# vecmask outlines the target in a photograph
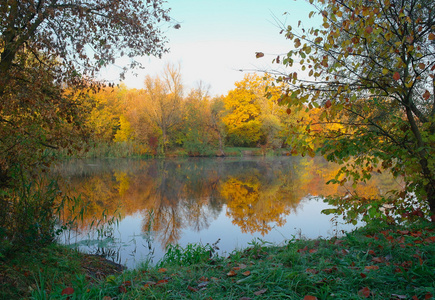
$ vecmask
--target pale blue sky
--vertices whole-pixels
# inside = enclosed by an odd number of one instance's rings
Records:
[[[270,63],[276,55],[288,52],[292,44],[281,35],[275,18],[292,27],[297,27],[298,21],[302,20],[307,27],[312,27],[306,23],[314,21],[308,18],[308,14],[314,8],[303,0],[168,0],[166,6],[171,8],[171,17],[182,25],[180,29],[169,28],[166,32],[169,39],[168,47],[172,50],[160,60],[155,58],[145,58],[141,59],[147,69],[138,71],[138,77],[128,76],[125,81],[126,86],[134,88],[143,88],[143,82],[146,75],[158,75],[166,62],[180,64],[186,92],[195,87],[200,80],[211,86],[211,95],[224,95],[230,90],[234,88],[234,83],[243,79],[244,73],[238,70],[257,70],[270,69]],[[263,52],[267,55],[261,59],[255,59],[256,51]],[[110,80],[115,78],[106,78]]]

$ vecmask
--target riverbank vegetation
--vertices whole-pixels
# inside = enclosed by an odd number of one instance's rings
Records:
[[[353,232],[328,239],[307,240],[300,237],[294,237],[280,245],[273,245],[261,240],[253,240],[248,248],[235,250],[230,253],[218,254],[218,245],[189,245],[184,249],[177,246],[170,246],[165,257],[156,267],[145,264],[137,269],[121,272],[122,268],[99,257],[84,255],[73,250],[53,245],[46,249],[15,253],[9,260],[0,262],[0,277],[2,282],[0,294],[3,299],[13,299],[32,297],[36,299],[131,299],[145,298],[150,299],[284,299],[395,299],[433,299],[435,292],[434,257],[435,227],[421,219],[409,226],[395,226],[374,222]]]

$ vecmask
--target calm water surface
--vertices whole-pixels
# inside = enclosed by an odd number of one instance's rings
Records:
[[[82,206],[70,204],[64,210],[63,220],[79,215],[83,218],[76,229],[62,236],[62,241],[86,252],[103,254],[115,261],[132,268],[137,267],[141,261],[150,260],[153,264],[163,257],[167,244],[178,244],[185,246],[190,243],[212,244],[218,241],[219,253],[226,254],[237,248],[245,248],[255,239],[280,244],[294,237],[304,237],[311,238],[332,236],[354,228],[319,212],[328,207],[321,196],[344,194],[349,191],[346,187],[325,184],[340,167],[327,163],[323,158],[279,157],[252,157],[245,158],[154,159],[148,160],[120,159],[116,160],[74,160],[56,166],[54,172],[64,179],[64,190],[80,201]],[[383,175],[379,175],[372,181],[357,188],[358,193],[363,196],[371,196],[391,190],[397,182]],[[85,209],[80,211],[84,204]]]

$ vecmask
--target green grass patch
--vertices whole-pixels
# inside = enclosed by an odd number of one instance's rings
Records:
[[[224,257],[215,255],[216,245],[189,245],[185,248],[171,246],[165,258],[156,266],[145,265],[135,270],[128,270],[116,275],[95,276],[100,271],[94,271],[94,276],[83,268],[79,253],[59,247],[48,248],[38,255],[18,257],[7,263],[2,263],[1,276],[9,271],[11,275],[5,285],[2,281],[2,296],[8,296],[7,291],[13,291],[14,296],[32,296],[38,299],[66,299],[65,292],[71,292],[70,299],[342,299],[432,299],[435,294],[435,226],[430,223],[419,223],[408,227],[378,226],[367,226],[339,238],[308,240],[294,239],[278,246],[255,239],[247,249],[237,250]],[[34,267],[30,268],[29,259]],[[15,284],[10,278],[16,278]]]

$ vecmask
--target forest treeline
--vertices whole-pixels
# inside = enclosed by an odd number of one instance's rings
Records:
[[[287,148],[294,138],[303,138],[300,123],[312,121],[316,114],[300,111],[294,114],[287,107],[279,105],[281,91],[279,87],[272,87],[273,78],[269,76],[264,77],[257,74],[246,74],[243,80],[235,83],[235,88],[225,95],[212,97],[207,86],[200,81],[194,89],[186,90],[183,85],[180,68],[168,64],[160,76],[146,76],[143,89],[129,89],[124,83],[114,87],[106,87],[91,91],[83,91],[88,94],[82,98],[89,102],[89,108],[84,123],[87,133],[86,139],[82,141],[82,147],[68,148],[67,155],[84,156],[150,156],[174,154],[193,156],[225,156],[225,147],[260,147],[264,149],[272,149]]]

